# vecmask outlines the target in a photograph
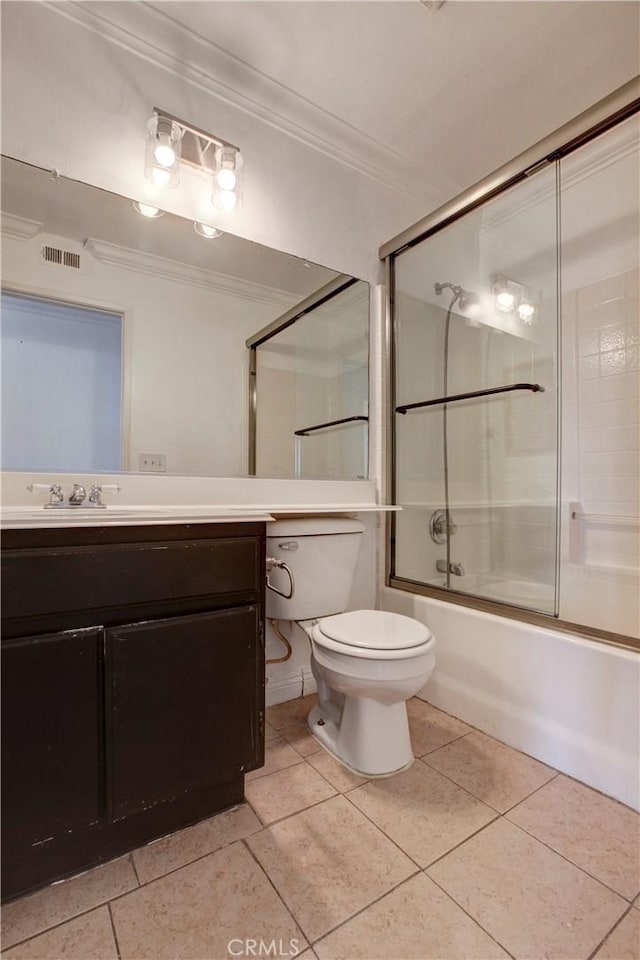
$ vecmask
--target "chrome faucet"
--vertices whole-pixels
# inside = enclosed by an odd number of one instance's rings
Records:
[[[106,508],[106,504],[102,503],[101,497],[103,490],[102,486],[99,484],[93,484],[90,489],[88,501],[88,505],[97,508]]]
[[[49,491],[49,504],[51,507],[64,502],[64,495],[60,484],[51,484]]]
[[[447,573],[457,576],[465,576],[465,571],[462,562],[450,562],[447,567],[447,561],[443,559],[438,559],[436,562],[436,570],[440,573]]]
[[[72,492],[69,496],[69,503],[77,505],[81,505],[86,498],[86,491],[84,486],[78,483],[74,483]]]

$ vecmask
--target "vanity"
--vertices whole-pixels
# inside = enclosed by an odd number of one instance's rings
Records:
[[[2,555],[3,897],[8,899],[111,858],[244,800],[244,774],[264,763],[264,630],[265,524],[261,520],[231,517],[224,522],[157,522],[9,528],[4,530]]]

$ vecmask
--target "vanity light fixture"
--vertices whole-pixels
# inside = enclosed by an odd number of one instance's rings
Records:
[[[531,300],[528,288],[524,285],[503,275],[495,275],[492,279],[491,288],[496,308],[503,313],[511,313],[515,311],[518,318],[527,324],[533,323],[536,310]]]
[[[154,106],[153,114],[147,122],[147,140],[145,170],[145,177],[156,186],[176,186],[179,182],[181,163],[187,164],[211,175],[213,182],[211,199],[213,204],[223,211],[229,212],[239,207],[241,200],[240,172],[243,159],[239,148],[176,117]]]
[[[208,239],[215,239],[223,236],[223,231],[220,230],[208,224],[201,222],[194,222],[194,231],[201,237]]]
[[[152,205],[137,201],[133,201],[133,207],[138,213],[147,218],[155,218],[157,219],[163,216],[166,212]]]

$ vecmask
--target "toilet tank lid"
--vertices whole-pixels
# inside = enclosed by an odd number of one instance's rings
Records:
[[[273,521],[267,523],[267,538],[296,537],[336,534],[363,533],[365,528],[363,523],[356,519],[341,517],[325,517],[307,517]]]
[[[391,612],[375,610],[357,610],[323,618],[318,623],[320,633],[332,640],[350,646],[381,650],[404,649],[420,646],[431,638],[431,632],[426,626],[415,619]]]

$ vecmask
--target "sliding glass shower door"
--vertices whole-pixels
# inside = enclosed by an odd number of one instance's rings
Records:
[[[558,416],[558,213],[556,164],[549,166],[394,257],[395,395],[394,399],[395,501],[404,508],[396,517],[392,561],[392,577],[550,613],[557,613]]]

